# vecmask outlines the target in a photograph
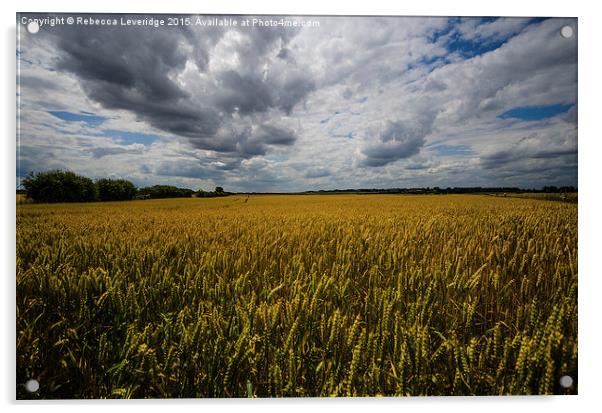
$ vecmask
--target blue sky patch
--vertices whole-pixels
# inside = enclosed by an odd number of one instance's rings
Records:
[[[108,118],[92,114],[85,112],[76,113],[65,111],[49,111],[48,113],[58,118],[67,122],[84,122],[90,127],[95,127],[100,125],[105,122]]]
[[[456,26],[461,22],[460,18],[449,18],[447,26],[443,29],[435,32],[430,38],[433,43],[443,36],[451,35],[444,45],[449,53],[457,53],[466,59],[481,55],[499,48],[518,33],[514,33],[507,36],[495,39],[480,39],[470,40],[464,39],[459,31],[455,30]],[[490,23],[496,21],[498,17],[481,17],[478,25]],[[546,18],[532,18],[527,22],[526,26],[539,23]]]
[[[118,131],[120,130],[108,129],[110,130],[103,131],[103,135],[109,137],[119,140],[123,144],[129,144],[140,143],[145,145],[150,145],[158,139],[158,136],[152,134],[148,134],[136,132]]]
[[[533,121],[540,120],[556,116],[566,112],[575,105],[571,104],[553,104],[555,105],[538,106],[516,107],[498,115],[498,118],[505,119],[513,118],[528,121]]]
[[[268,155],[264,155],[265,159],[275,162],[283,162],[288,160],[289,159],[288,156],[284,155],[276,154],[272,154]]]
[[[507,42],[508,38],[498,40],[489,42],[482,42],[468,41],[463,39],[458,35],[453,35],[451,41],[446,44],[446,47],[450,53],[456,52],[466,59],[481,55],[494,50],[500,47]]]

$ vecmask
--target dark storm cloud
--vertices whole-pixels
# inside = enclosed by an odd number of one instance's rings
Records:
[[[296,137],[292,130],[271,125],[263,125],[260,126],[256,135],[255,134],[255,139],[265,144],[272,145],[291,145],[295,143]]]
[[[239,153],[244,154],[248,157],[256,155],[264,155],[267,153],[270,146],[290,146],[294,144],[297,139],[295,132],[287,128],[268,124],[265,124],[258,127],[252,132],[247,131],[245,135],[238,138],[238,143]]]
[[[229,113],[237,112],[244,115],[267,111],[274,106],[289,115],[293,107],[315,88],[313,81],[300,75],[285,79],[280,85],[266,82],[256,75],[242,75],[230,70],[218,75],[218,79],[221,89],[215,101],[219,107]]]
[[[307,178],[313,179],[314,178],[318,178],[330,176],[332,173],[329,169],[320,167],[316,167],[318,168],[312,168],[308,170],[304,173],[304,177]]]
[[[241,61],[237,69],[218,66],[204,77],[199,74],[209,70],[216,45],[228,31],[218,28],[197,32],[184,28],[170,28],[159,30],[144,28],[113,28],[109,26],[76,27],[57,27],[53,33],[58,52],[57,69],[75,74],[87,96],[107,108],[129,111],[156,128],[171,134],[187,138],[194,147],[226,153],[237,152],[242,158],[265,153],[270,145],[291,145],[297,139],[293,133],[261,126],[262,136],[251,136],[246,130],[264,122],[274,111],[287,114],[315,88],[315,84],[306,71],[298,69],[286,45],[298,31],[269,28],[239,31],[238,35],[246,39],[234,45],[230,55]],[[198,71],[190,70],[187,62],[194,62]],[[185,73],[187,77],[184,83],[178,81],[178,77]]]
[[[107,156],[113,155],[130,154],[143,154],[143,145],[135,145],[130,147],[102,147],[94,148],[91,152],[93,158],[101,158]]]
[[[257,112],[264,112],[274,104],[273,97],[270,91],[269,85],[254,76],[242,75],[231,70],[229,70],[218,75],[218,79],[223,90],[217,98],[217,103],[219,107],[230,113],[237,111],[242,114],[245,115]]]
[[[301,74],[293,75],[285,79],[280,90],[277,101],[277,106],[287,114],[290,114],[294,106],[299,102],[303,100],[305,96],[315,89],[315,83],[310,79]]]
[[[502,164],[498,167],[493,169],[483,169],[483,176],[491,178],[498,182],[504,182],[509,185],[514,186],[516,185],[524,187],[540,187],[544,185],[577,185],[577,154],[572,154],[547,159],[525,158],[521,160],[506,164]]]
[[[363,166],[369,166],[373,167],[382,166],[400,159],[411,157],[419,152],[426,142],[425,137],[428,128],[419,123],[410,122],[388,121],[384,127],[376,137],[372,137],[366,146],[363,148],[362,153],[365,157],[361,162]]]
[[[294,58],[292,55],[290,50],[284,47],[283,48],[282,47],[277,55],[277,57],[283,60],[295,62]]]
[[[187,56],[181,45],[185,38],[181,30],[163,30],[131,29],[124,33],[123,29],[116,29],[108,27],[68,27],[57,31],[57,44],[59,51],[57,69],[75,73],[88,97],[100,103],[106,108],[130,111],[157,128],[173,134],[189,137],[208,136],[215,134],[220,124],[216,111],[211,108],[192,105],[189,101],[190,95],[168,76],[175,71],[182,70],[186,64]]]
[[[492,169],[499,168],[518,161],[530,159],[546,159],[557,158],[565,156],[576,155],[577,153],[577,148],[568,149],[550,150],[544,150],[532,153],[525,153],[515,150],[505,150],[486,155],[480,157],[480,164],[485,169]]]
[[[485,169],[498,169],[508,167],[515,168],[519,168],[523,165],[536,165],[540,166],[542,162],[550,162],[555,159],[564,162],[572,162],[576,160],[577,150],[576,131],[573,130],[545,134],[539,133],[534,133],[521,139],[509,148],[495,151],[480,156],[480,164]]]
[[[176,100],[187,95],[167,76],[170,70],[181,68],[186,64],[187,57],[179,45],[180,37],[176,31],[133,30],[129,33],[123,33],[123,29],[119,30],[102,27],[86,29],[65,29],[59,37],[58,44],[63,53],[59,57],[58,68],[75,73],[82,80],[128,89],[134,94],[159,102]]]

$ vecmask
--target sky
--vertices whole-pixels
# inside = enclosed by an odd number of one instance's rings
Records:
[[[17,185],[28,173],[64,168],[94,179],[104,177],[129,179],[138,186],[165,184],[211,191],[216,185],[232,192],[277,192],[359,188],[486,186],[513,186],[535,188],[577,184],[577,20],[556,18],[355,17],[279,16],[188,16],[192,24],[162,27],[121,25],[122,19],[169,19],[165,16],[97,15],[93,18],[117,19],[118,25],[42,24],[38,33],[30,34],[24,25],[30,18],[65,17],[73,15],[18,14],[17,59]],[[235,20],[238,26],[212,26],[208,23]],[[574,29],[571,38],[560,35],[565,25]],[[266,24],[267,20],[286,23],[285,27]],[[243,27],[244,19],[256,21]]]

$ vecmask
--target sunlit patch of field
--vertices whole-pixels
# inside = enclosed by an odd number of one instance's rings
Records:
[[[18,194],[20,193],[16,194],[16,203],[19,204],[31,203],[32,202],[28,199],[27,198],[25,194]]]
[[[512,194],[507,196],[510,196],[520,198],[536,199],[541,200],[553,201],[572,202],[578,202],[578,193],[523,193],[521,194]]]
[[[107,203],[17,206],[17,382],[35,377],[42,385],[34,397],[18,386],[18,398],[322,396],[367,395],[573,394],[577,392],[577,204],[475,195],[330,195],[326,196],[238,196],[208,199],[153,200]],[[572,388],[562,389],[557,380],[566,373],[576,379]]]

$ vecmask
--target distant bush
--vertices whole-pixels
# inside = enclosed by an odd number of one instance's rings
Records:
[[[191,197],[194,192],[193,190],[185,188],[179,188],[174,186],[164,185],[156,185],[154,186],[141,188],[138,193],[142,195],[149,194],[151,199],[168,198],[172,198]]]
[[[200,190],[195,193],[195,196],[199,198],[210,198],[226,196],[229,195],[225,192],[224,192],[223,188],[218,186],[213,192],[209,191]]]
[[[134,184],[128,180],[120,179],[110,179],[103,178],[95,182],[98,189],[98,193],[100,201],[107,201],[130,200],[137,194],[137,190]]]
[[[37,202],[55,203],[62,202],[79,202],[94,201],[98,199],[98,193],[97,188],[93,181],[90,179],[70,171],[54,170],[35,174],[31,173],[23,180],[22,184],[27,193],[27,198],[31,199]]]

